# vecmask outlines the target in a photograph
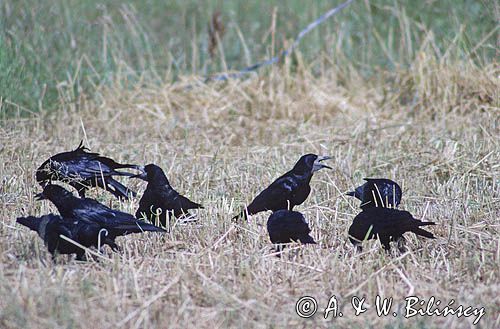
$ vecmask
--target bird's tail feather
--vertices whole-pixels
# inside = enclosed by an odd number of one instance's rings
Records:
[[[187,198],[188,203],[186,207],[184,208],[191,209],[204,209],[203,205],[199,204],[188,199]]]
[[[425,226],[432,225],[436,225],[436,223],[434,222],[421,222],[417,225],[420,226]]]
[[[414,229],[411,231],[418,235],[433,239],[436,237],[430,232],[425,230],[418,227]],[[432,224],[427,224],[430,225],[434,225]]]
[[[149,223],[144,222],[140,221],[138,221],[134,223],[124,223],[113,227],[113,229],[122,231],[128,233],[126,234],[133,233],[140,233],[148,231],[151,232],[166,232],[166,230],[162,228]]]
[[[299,241],[304,244],[317,244],[314,239],[309,235],[305,235],[307,236],[303,236],[299,238]]]

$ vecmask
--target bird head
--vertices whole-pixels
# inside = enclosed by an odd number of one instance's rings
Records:
[[[154,164],[148,164],[142,168],[141,173],[136,175],[132,176],[132,178],[139,178],[148,182],[153,182],[161,184],[168,184],[169,186],[169,182],[167,178],[162,169],[158,166]]]
[[[363,190],[365,185],[361,185],[361,186],[356,187],[354,191],[347,192],[346,195],[355,197],[361,201],[363,201]]]
[[[45,183],[51,179],[52,177],[52,172],[50,166],[49,160],[47,160],[37,169],[35,175],[37,182],[42,184]]]
[[[374,206],[392,208],[396,208],[400,203],[402,196],[402,191],[400,186],[395,182],[389,179],[382,178],[374,179],[364,178],[368,182],[364,184],[362,203],[371,202],[373,207]]]
[[[320,162],[330,159],[332,158],[328,156],[320,156],[313,154],[307,154],[302,156],[294,166],[293,171],[299,173],[309,173],[311,174],[321,169],[325,168],[332,169],[332,168]]]
[[[35,195],[36,200],[49,200],[53,202],[59,200],[63,200],[68,198],[69,197],[73,197],[73,194],[61,186],[52,184],[50,184],[45,186],[43,191],[40,193]]]

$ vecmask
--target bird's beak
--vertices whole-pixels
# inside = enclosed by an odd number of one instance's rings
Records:
[[[332,159],[332,157],[328,156],[319,156],[315,161],[313,165],[313,172],[324,168],[331,169],[333,169],[329,166],[321,163],[322,161]]]
[[[137,166],[137,168],[140,172],[140,173],[129,177],[134,178],[138,178],[146,181],[147,179],[147,173],[145,171],[145,167],[143,166]]]
[[[46,198],[44,194],[43,193],[42,191],[41,193],[35,194],[34,198],[36,201],[45,200]]]

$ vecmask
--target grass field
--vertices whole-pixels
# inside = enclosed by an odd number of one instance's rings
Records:
[[[25,65],[23,69],[37,77],[19,74],[18,85],[2,82],[26,104],[2,95],[0,137],[0,328],[296,328],[500,328],[500,129],[499,64],[495,57],[497,30],[491,20],[477,25],[464,25],[464,31],[477,32],[464,47],[464,33],[447,35],[453,26],[423,16],[433,28],[426,27],[408,38],[380,31],[372,58],[350,57],[347,45],[360,45],[339,14],[320,35],[313,35],[292,58],[247,79],[201,85],[194,75],[205,71],[186,67],[170,76],[169,66],[156,66],[157,78],[121,61],[105,75],[97,65],[94,74],[81,73],[90,67],[84,60],[79,69],[67,70],[69,76],[49,78]],[[173,226],[167,235],[135,235],[117,239],[124,251],[114,254],[110,250],[88,262],[78,262],[61,256],[54,264],[37,235],[15,224],[16,217],[29,214],[40,215],[57,210],[46,202],[34,201],[34,193],[41,191],[34,178],[34,170],[50,155],[76,147],[82,138],[91,149],[121,161],[143,164],[153,162],[164,168],[173,186],[207,209],[197,212],[197,223]],[[275,256],[265,228],[268,213],[251,217],[249,223],[234,223],[229,219],[260,190],[286,171],[306,152],[332,156],[332,171],[322,170],[312,178],[312,194],[298,209],[305,214],[318,245],[304,248],[297,245],[287,248],[281,258]],[[366,243],[362,254],[355,253],[347,238],[347,230],[358,210],[358,202],[343,195],[367,177],[392,177],[404,187],[401,208],[439,225],[429,228],[438,239],[426,240],[409,235],[409,252],[387,256],[376,241]],[[433,295],[445,305],[454,298],[456,304],[486,309],[484,317],[473,327],[474,317],[404,316],[404,298],[413,295],[427,300]],[[57,82],[51,112],[35,96],[27,100],[37,81]],[[295,312],[296,300],[305,295],[316,297],[319,309],[314,317],[302,320]],[[398,316],[376,317],[374,296],[393,297]],[[120,203],[101,190],[89,195],[117,209],[134,213],[139,200]],[[338,298],[343,317],[323,319],[323,312],[332,294]],[[300,27],[329,7],[325,1],[318,1],[300,19]],[[344,14],[361,20],[371,7],[360,0]],[[356,317],[350,303],[353,296],[366,297],[367,312]],[[417,17],[414,8],[401,6],[395,22],[404,22],[401,11]],[[191,1],[179,11],[206,13]],[[320,36],[326,35],[328,49],[311,47]],[[418,22],[408,18],[401,31],[414,31]],[[123,181],[140,193],[145,187],[141,181]],[[266,51],[252,48],[252,60],[261,59]],[[411,51],[399,55],[403,43],[412,39]],[[473,7],[467,0],[449,16]],[[206,26],[205,15],[197,18],[196,29]],[[151,22],[150,31],[173,31],[165,25],[162,30]],[[480,2],[493,16],[495,5]],[[61,53],[61,63],[78,63]],[[481,18],[469,10],[466,22]],[[99,54],[89,52],[89,62],[98,61]],[[356,56],[369,54],[367,42]],[[284,31],[296,34],[297,21]],[[147,47],[137,46],[144,51],[137,58],[147,58]],[[242,56],[230,63],[245,66]],[[135,9],[147,16],[147,5]],[[75,14],[68,10],[62,21]],[[56,12],[68,7],[53,5]],[[210,10],[222,3],[212,2]]]
[[[247,66],[276,54],[284,45],[289,44],[302,28],[339,2],[328,0],[312,0],[305,5],[301,0],[276,1],[236,0],[232,1],[210,0],[200,5],[196,0],[131,0],[127,1],[101,0],[18,0],[0,2],[0,111],[4,114],[40,112],[59,108],[60,93],[69,89],[75,97],[88,97],[98,85],[111,84],[118,75],[126,75],[133,80],[144,78],[159,84],[174,81],[186,74],[206,75],[227,69],[232,70]],[[498,55],[496,48],[499,9],[495,1],[447,0],[431,1],[355,0],[347,10],[322,24],[302,41],[301,53],[308,62],[315,61],[322,52],[337,66],[354,66],[363,76],[370,76],[382,69],[392,69],[410,64],[424,43],[430,45],[430,50],[440,57],[453,57],[473,60],[482,64],[489,62]],[[215,12],[220,12],[220,19],[225,28],[220,36],[221,44],[215,46],[213,57],[209,56],[210,40],[208,25]],[[321,72],[321,67],[316,66],[314,72]],[[446,52],[453,45],[453,53]]]

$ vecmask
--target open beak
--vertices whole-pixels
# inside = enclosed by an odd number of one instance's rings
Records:
[[[145,166],[136,165],[135,168],[136,169],[144,173],[145,171]]]
[[[144,166],[137,166],[136,169],[140,171],[140,173],[135,175],[130,176],[130,178],[138,178],[146,181],[147,179],[147,172],[146,174]]]
[[[319,156],[315,161],[313,167],[313,171],[316,171],[324,168],[331,169],[332,169],[330,166],[323,164],[320,162],[331,159],[333,158],[329,156]]]

